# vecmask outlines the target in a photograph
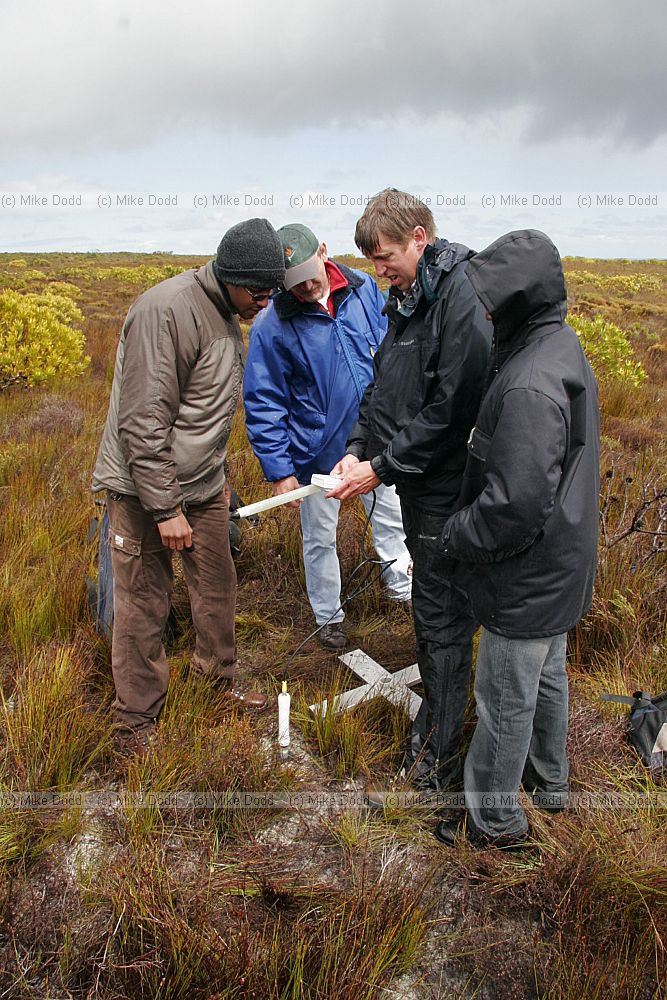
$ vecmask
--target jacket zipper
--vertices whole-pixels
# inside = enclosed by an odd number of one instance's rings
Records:
[[[337,321],[333,320],[335,327],[337,336],[344,356],[357,390],[359,400],[360,402],[364,392],[349,349],[342,332]]]

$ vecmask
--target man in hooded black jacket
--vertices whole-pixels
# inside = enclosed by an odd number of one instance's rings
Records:
[[[466,835],[470,841],[511,847],[526,839],[528,822],[517,796],[521,782],[538,805],[555,812],[567,803],[568,773],[566,750],[568,695],[566,667],[566,634],[588,610],[591,602],[597,550],[599,478],[599,412],[596,382],[575,332],[566,323],[566,289],[559,253],[549,238],[535,229],[509,233],[475,256],[466,266],[469,280],[494,323],[493,376],[468,443],[469,452],[459,510],[446,522],[442,540],[446,560],[457,560],[476,616],[483,626],[476,664],[475,693],[478,721],[465,763],[464,782],[468,816]],[[441,822],[435,836],[450,846],[457,840],[456,824]]]
[[[374,376],[361,402],[358,422],[349,435],[346,455],[331,472],[345,477],[342,487],[332,493],[341,499],[367,492],[381,483],[395,486],[400,498],[407,545],[413,560],[412,598],[419,668],[424,690],[423,702],[413,725],[405,765],[416,785],[443,790],[456,785],[461,779],[460,736],[469,687],[472,656],[472,637],[477,627],[467,597],[452,575],[443,573],[439,539],[446,520],[455,508],[467,455],[466,443],[480,403],[491,340],[492,329],[465,273],[465,263],[474,253],[463,245],[436,238],[434,220],[429,208],[416,197],[388,188],[371,199],[357,225],[355,240],[365,256],[373,262],[378,276],[392,281],[386,310],[389,320],[388,331],[374,359]]]

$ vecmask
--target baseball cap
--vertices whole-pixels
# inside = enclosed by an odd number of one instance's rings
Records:
[[[304,281],[318,277],[320,273],[320,262],[317,255],[320,247],[320,243],[314,233],[307,227],[301,224],[292,224],[281,227],[277,232],[283,246],[285,269],[284,287],[288,290]]]

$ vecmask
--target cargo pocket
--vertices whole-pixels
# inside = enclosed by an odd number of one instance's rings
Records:
[[[142,541],[120,534],[111,528],[109,535],[110,546],[112,551],[112,565],[115,582],[124,590],[137,592],[145,589],[145,581],[142,554]]]

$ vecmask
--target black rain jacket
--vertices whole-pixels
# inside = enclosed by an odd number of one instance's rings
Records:
[[[555,636],[574,626],[590,607],[596,563],[599,507],[599,412],[596,381],[576,335],[566,323],[566,290],[559,253],[548,237],[534,229],[509,233],[473,258],[468,265],[469,279],[494,321],[493,361],[495,372],[468,443],[469,454],[461,496],[461,509],[448,520],[442,536],[446,554],[461,561],[466,585],[476,617],[488,630],[516,639]]]
[[[425,249],[418,266],[417,279],[412,289],[400,300],[392,288],[385,309],[389,319],[389,329],[374,359],[374,376],[361,401],[358,421],[348,437],[347,452],[372,462],[375,473],[387,485],[395,484],[401,499],[428,512],[447,513],[454,509],[467,456],[466,443],[480,403],[492,332],[484,310],[465,275],[465,263],[475,253],[464,246],[439,239]]]

